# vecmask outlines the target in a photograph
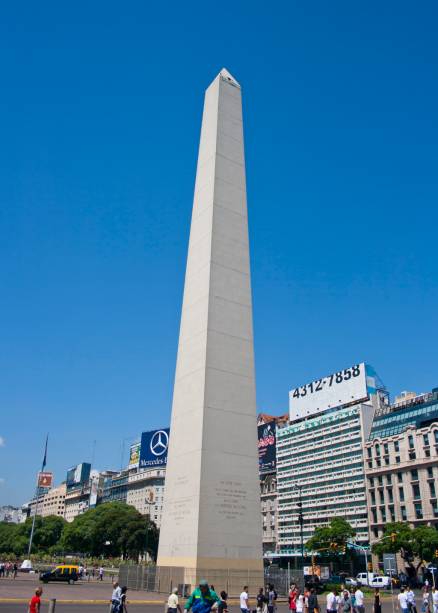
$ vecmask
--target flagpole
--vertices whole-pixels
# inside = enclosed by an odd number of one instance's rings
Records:
[[[34,533],[35,529],[35,525],[38,508],[39,498],[39,474],[37,477],[37,482],[35,495],[36,499],[35,511],[33,517],[31,530],[28,549],[28,557],[30,558],[31,551]],[[46,466],[47,456],[48,434],[47,433],[45,445],[45,450],[43,458],[41,472],[44,472],[45,466]]]

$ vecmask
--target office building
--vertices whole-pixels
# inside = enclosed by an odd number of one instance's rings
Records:
[[[438,527],[438,388],[434,388],[432,392],[416,395],[411,392],[402,394],[394,404],[378,409],[364,450],[365,470],[367,485],[371,542],[378,540],[382,535],[386,523],[393,521],[407,521],[413,526],[425,524]]]
[[[295,389],[290,394],[290,424],[277,428],[277,481],[279,517],[277,554],[281,557],[296,557],[301,555],[301,539],[299,519],[299,504],[301,499],[303,518],[303,544],[311,537],[316,529],[325,525],[334,517],[344,517],[357,531],[356,541],[363,546],[368,543],[368,516],[363,451],[363,446],[370,433],[375,409],[387,402],[387,392],[370,365],[360,364]]]

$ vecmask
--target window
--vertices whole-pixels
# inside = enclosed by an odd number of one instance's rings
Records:
[[[415,515],[417,519],[421,519],[423,518],[423,514],[422,509],[421,502],[419,502],[414,504],[415,510]]]
[[[436,495],[435,486],[434,482],[429,482],[429,484],[430,494],[432,498],[436,498]]]
[[[409,459],[411,460],[416,459],[416,455],[415,450],[409,450]]]
[[[412,469],[411,472],[411,479],[414,481],[418,481],[418,470],[416,469]]]
[[[433,467],[429,466],[427,469],[427,473],[428,479],[430,479],[434,477],[433,472]]]
[[[379,444],[376,444],[375,446],[375,450],[376,456],[380,456],[380,448]]]
[[[387,520],[386,517],[386,511],[384,506],[383,505],[380,509],[382,520],[384,522],[388,521]],[[420,506],[421,508],[421,503]]]
[[[430,442],[429,444],[429,438],[428,434],[423,434],[423,442],[424,446],[429,446]]]
[[[385,500],[384,499],[384,494],[383,490],[379,490],[379,498],[380,504],[384,504]]]
[[[376,499],[375,492],[373,491],[371,491],[371,504],[374,505],[376,504]]]
[[[404,494],[404,490],[401,486],[399,489],[399,496],[400,502],[404,502],[405,498]]]
[[[377,513],[376,509],[372,509],[372,511],[373,523],[377,523]]]
[[[395,441],[394,444],[394,450],[397,454],[400,450],[399,441]]]
[[[372,451],[371,447],[368,447],[367,450],[367,454],[368,458],[371,458],[372,456]]]
[[[372,477],[369,478],[369,483],[370,487],[374,487],[374,478]]]
[[[389,454],[389,447],[388,443],[384,443],[384,455]]]
[[[430,457],[431,453],[430,452],[430,448],[425,448],[424,451],[425,451],[425,455],[426,457]]]
[[[409,435],[408,438],[408,444],[410,449],[414,449],[414,440],[413,435]]]
[[[400,473],[397,473],[398,482],[401,483],[403,483],[403,474],[399,472]]]
[[[378,483],[379,487],[382,487],[383,485],[383,478],[380,474],[380,476],[378,476]]]
[[[388,474],[386,478],[387,484],[390,485],[392,484],[392,475],[390,474]]]
[[[413,484],[412,486],[413,498],[416,499],[420,499],[421,497],[420,488],[418,484]]]
[[[402,506],[400,507],[402,520],[405,521],[407,520],[407,516],[406,509],[404,506]]]
[[[375,538],[377,539],[379,536],[379,534],[378,529],[373,529],[373,533]]]
[[[376,466],[379,467],[381,466],[381,460],[380,458],[376,458]]]
[[[384,459],[385,465],[389,465],[389,456],[385,456]]]
[[[388,507],[392,523],[393,522],[395,522],[395,516],[394,505],[393,507],[392,505]]]
[[[396,456],[395,457],[395,463],[400,463],[400,456],[398,455]]]
[[[392,488],[388,488],[387,491],[388,495],[388,499],[390,503],[393,503],[393,492]]]
[[[434,430],[434,436],[435,444],[438,444],[438,430]]]
[[[436,501],[435,500],[432,504],[432,508],[434,516],[434,517],[438,517],[438,502]]]

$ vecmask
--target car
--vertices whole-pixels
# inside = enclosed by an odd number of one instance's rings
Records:
[[[345,579],[344,583],[346,587],[357,587],[357,580],[351,577],[345,577]]]
[[[375,576],[371,579],[370,579],[368,583],[369,587],[376,588],[387,589],[391,588],[391,578],[383,575],[384,576]]]
[[[70,585],[75,583],[79,577],[78,566],[74,565],[59,565],[55,569],[40,573],[40,579],[43,583],[56,582],[68,582]]]

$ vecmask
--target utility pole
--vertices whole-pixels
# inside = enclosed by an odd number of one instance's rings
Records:
[[[302,489],[301,485],[296,485],[299,495],[299,500],[297,506],[299,510],[298,515],[298,520],[300,527],[300,535],[301,557],[301,568],[304,574],[304,551],[303,528],[303,524],[302,497]]]

